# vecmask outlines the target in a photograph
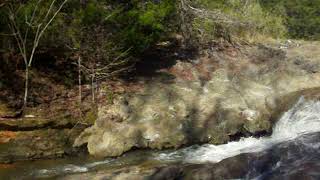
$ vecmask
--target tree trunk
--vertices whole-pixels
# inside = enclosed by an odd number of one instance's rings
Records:
[[[94,83],[95,78],[94,73],[91,77],[91,81],[92,93],[92,102],[95,103],[95,81]]]
[[[29,83],[29,67],[30,66],[26,65],[25,70],[25,86],[24,99],[23,106],[22,110],[23,109],[27,106],[28,100]]]
[[[82,99],[82,89],[81,84],[82,86],[81,77],[81,56],[79,56],[78,59],[78,78],[79,92],[79,107],[81,105]]]

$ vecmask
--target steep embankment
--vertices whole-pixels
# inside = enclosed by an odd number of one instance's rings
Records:
[[[203,51],[200,56],[191,61],[181,56],[172,67],[160,69],[157,77],[144,77],[134,82],[121,84],[129,90],[114,96],[111,105],[107,99],[99,105],[98,116],[95,125],[85,130],[75,142],[75,147],[88,143],[89,153],[96,156],[118,156],[133,148],[150,148],[154,149],[177,148],[188,144],[205,143],[221,144],[242,136],[255,135],[270,133],[274,122],[280,114],[290,107],[302,94],[306,94],[310,91],[317,91],[320,86],[320,67],[319,54],[311,53],[320,47],[315,43],[306,43],[299,46],[293,43],[287,43],[287,49],[272,48],[263,45],[253,46],[242,46],[220,45],[210,50]],[[101,90],[101,96],[105,98],[105,93]],[[313,51],[306,54],[305,49]]]

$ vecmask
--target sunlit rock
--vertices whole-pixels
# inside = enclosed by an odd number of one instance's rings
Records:
[[[83,132],[73,145],[78,146],[87,143],[89,152],[97,156],[118,156],[133,148],[150,148],[155,149],[178,148],[184,145],[198,143],[209,143],[218,144],[225,143],[238,136],[251,135],[257,135],[263,133],[271,133],[272,126],[279,115],[290,107],[305,90],[320,87],[320,74],[313,71],[307,71],[301,66],[297,66],[293,58],[287,58],[284,51],[261,46],[244,48],[243,52],[237,52],[237,56],[230,56],[223,52],[214,52],[215,56],[208,58],[202,57],[193,62],[178,61],[174,66],[160,71],[176,78],[169,82],[156,79],[149,81],[147,77],[140,91],[124,93],[114,98],[113,105],[100,104],[98,118],[94,126]]]

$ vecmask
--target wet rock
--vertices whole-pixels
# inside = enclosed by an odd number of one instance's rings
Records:
[[[168,166],[170,167],[160,168],[151,176],[147,178],[149,179],[156,180],[173,180],[181,178],[183,174],[183,169],[181,167],[177,166]]]
[[[16,112],[15,110],[9,107],[8,106],[8,105],[0,100],[0,118],[3,117],[9,116],[7,117],[13,116],[11,117],[15,116]]]

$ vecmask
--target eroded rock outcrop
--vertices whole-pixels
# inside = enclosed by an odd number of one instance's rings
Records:
[[[306,90],[320,87],[320,79],[319,66],[313,65],[319,63],[319,57],[314,57],[313,62],[302,59],[297,63],[296,57],[286,56],[284,51],[262,46],[258,47],[243,47],[239,50],[229,46],[223,52],[216,51],[210,54],[206,54],[194,61],[190,62],[177,61],[175,65],[169,69],[163,69],[159,71],[174,79],[155,78],[151,80],[147,78],[140,89],[134,92],[128,92],[114,97],[112,105],[100,104],[98,118],[93,126],[85,130],[76,140],[74,146],[80,146],[87,143],[89,152],[96,156],[118,156],[133,148],[150,148],[154,149],[177,148],[187,144],[198,143],[212,143],[217,144],[224,143],[237,136],[258,134],[262,132],[269,133],[273,124],[279,114],[289,108],[292,103]],[[306,68],[308,63],[313,67],[312,71]]]
[[[46,103],[42,103],[36,106],[24,108],[24,113],[16,117],[17,112],[21,111],[14,108],[6,101],[2,101],[3,96],[0,97],[0,163],[9,163],[19,161],[54,158],[61,157],[68,155],[76,155],[82,153],[84,148],[73,148],[72,145],[75,139],[88,125],[85,125],[95,120],[94,110],[88,97],[83,101],[82,108],[82,120],[79,116],[79,109],[76,91],[68,89],[60,89],[56,87],[54,97]],[[59,96],[55,94],[60,94]]]

